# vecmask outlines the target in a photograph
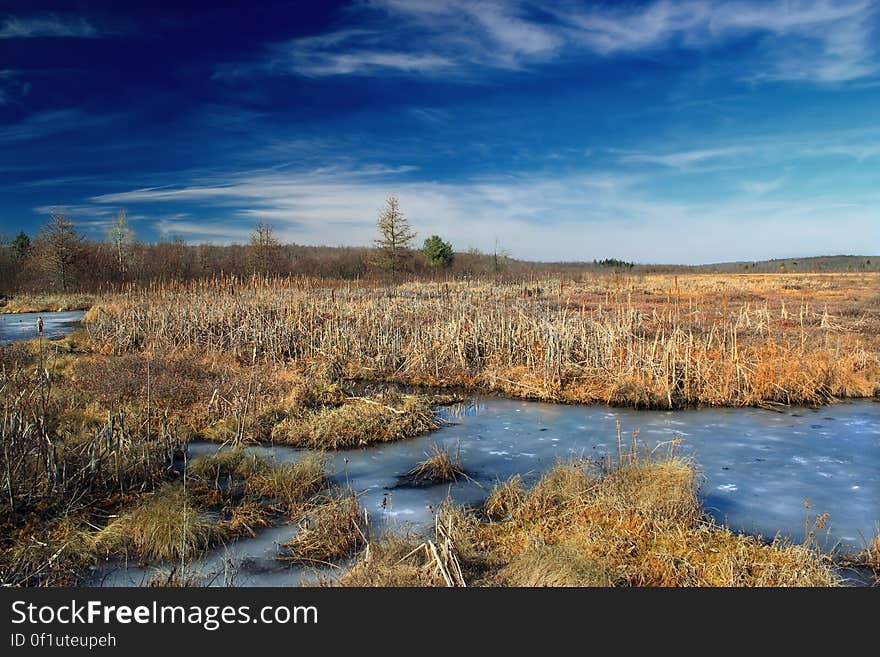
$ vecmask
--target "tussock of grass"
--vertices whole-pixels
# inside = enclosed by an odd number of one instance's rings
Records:
[[[317,359],[312,359],[305,363],[303,378],[298,385],[295,385],[287,396],[286,401],[302,408],[315,408],[326,405],[334,405],[342,403],[346,399],[341,383],[345,376],[345,368],[343,362],[337,358],[322,357]]]
[[[265,505],[258,501],[245,501],[232,507],[228,517],[219,524],[219,530],[225,538],[238,538],[246,536],[252,537],[256,536],[256,530],[271,525],[269,510]]]
[[[854,555],[844,557],[843,561],[843,565],[855,568],[862,571],[866,571],[873,577],[874,585],[880,585],[880,534],[878,534],[862,551]]]
[[[219,535],[218,520],[216,515],[195,507],[191,501],[186,504],[183,488],[180,484],[166,484],[156,493],[151,495],[138,507],[120,516],[97,534],[97,544],[100,549],[110,554],[130,554],[146,560],[178,560],[184,557],[189,558],[204,552]]]
[[[296,563],[309,564],[328,563],[353,555],[356,549],[366,543],[368,530],[366,517],[360,508],[355,495],[336,490],[332,492],[312,509],[301,523],[297,532],[291,540],[283,545],[287,553],[282,559]]]
[[[557,513],[565,507],[584,499],[588,491],[595,485],[594,466],[590,460],[578,457],[574,457],[566,461],[559,461],[555,467],[543,474],[535,484],[521,500],[520,505],[514,504],[515,496],[511,497],[509,513],[525,522],[537,521]],[[512,488],[515,484],[515,478],[507,483],[495,488],[502,494],[506,489],[508,495],[513,492]]]
[[[188,496],[185,516],[183,486],[179,483],[164,485],[157,493],[147,496],[140,505],[115,519],[97,535],[97,547],[108,555],[132,555],[147,561],[175,561],[196,556],[220,540],[254,535],[257,529],[271,525],[280,513],[290,517],[299,515],[314,496],[327,486],[327,460],[322,454],[310,453],[293,463],[274,464],[247,452],[242,446],[195,458],[188,465]]]
[[[248,478],[244,484],[245,496],[249,499],[268,499],[285,512],[291,515],[296,514],[309,499],[328,485],[328,459],[321,453],[312,452],[303,455],[297,462],[273,465],[257,472]]]
[[[706,521],[693,491],[694,469],[690,463],[674,458],[659,461],[634,454],[622,456],[619,463],[596,479],[579,463],[561,464],[542,478],[519,506],[511,509],[511,522],[480,525],[480,539],[490,546],[486,559],[506,567],[527,558],[522,555],[533,548],[536,540],[548,546],[559,545],[576,546],[584,558],[596,562],[615,575],[615,582],[632,585],[691,586],[752,586],[831,585],[836,581],[825,559],[809,548],[777,542],[767,545],[755,538],[737,534]]]
[[[118,517],[97,534],[97,548],[109,555],[132,555],[146,561],[173,561],[195,557],[220,540],[254,535],[259,528],[269,526],[281,513],[290,517],[300,514],[313,497],[327,486],[326,458],[322,454],[310,453],[293,463],[274,464],[247,452],[241,446],[206,456],[198,457],[188,464],[188,492],[185,515],[182,483],[166,484],[157,492],[146,497],[140,505]],[[329,503],[322,500],[317,508],[329,508]]]
[[[294,446],[332,450],[363,446],[373,443],[395,441],[424,434],[441,426],[427,399],[413,395],[386,395],[374,398],[349,398],[342,406],[326,408],[297,417],[290,417],[278,424],[272,432],[272,440]]]
[[[595,495],[607,503],[629,508],[646,517],[666,522],[695,521],[701,516],[702,511],[694,495],[695,469],[690,461],[679,457],[666,459],[654,459],[649,456],[637,453],[634,447],[631,452],[621,456],[617,464],[604,466],[609,470],[608,475],[599,479]]]
[[[424,485],[457,481],[459,477],[465,476],[459,454],[452,455],[435,444],[426,460],[420,462],[417,466],[404,474],[404,479],[416,485]]]
[[[271,524],[272,516],[281,513],[291,517],[299,515],[310,499],[328,485],[327,458],[321,453],[305,453],[297,462],[276,464],[249,453],[241,445],[209,456],[198,457],[189,464],[188,473],[208,485],[197,489],[196,498],[203,503],[223,506],[226,517],[220,525],[221,533],[228,538],[255,534],[255,529]]]
[[[520,587],[602,587],[614,585],[613,572],[600,561],[589,556],[573,542],[563,542],[555,545],[537,544],[527,548],[515,556],[497,575],[498,582],[507,586]]]
[[[252,454],[248,454],[242,446],[237,446],[230,449],[220,450],[214,454],[198,457],[189,462],[187,470],[188,474],[215,483],[231,480],[246,479],[268,470],[270,466],[266,461]]]
[[[506,481],[498,483],[491,492],[484,506],[484,511],[487,517],[492,520],[498,520],[511,517],[514,510],[521,507],[527,493],[520,475],[515,475]]]

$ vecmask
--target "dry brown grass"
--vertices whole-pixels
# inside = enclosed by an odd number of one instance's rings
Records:
[[[96,295],[78,294],[73,293],[69,294],[21,294],[9,299],[0,299],[0,313],[52,312],[76,310],[85,310],[91,307],[97,300]]]
[[[867,574],[873,578],[873,582],[875,586],[880,585],[880,535],[878,533],[862,551],[856,554],[844,556],[842,560],[843,565],[847,567],[853,568]]]
[[[460,455],[457,451],[454,455],[434,444],[428,457],[403,475],[404,479],[415,485],[426,485],[430,484],[454,482],[466,475],[462,469]]]
[[[88,529],[67,515],[36,527],[23,527],[19,539],[9,548],[0,553],[0,585],[9,586],[74,586],[80,584],[84,573],[97,562],[94,537]]]
[[[506,481],[496,484],[489,496],[484,506],[484,511],[487,517],[492,520],[499,520],[512,517],[513,511],[521,507],[525,499],[527,492],[520,475],[515,475]]]
[[[813,549],[778,542],[768,545],[755,538],[736,534],[712,524],[703,515],[693,490],[694,470],[689,463],[673,458],[659,461],[631,454],[615,467],[598,478],[580,463],[562,464],[543,477],[506,522],[481,525],[480,539],[489,545],[488,561],[504,564],[501,571],[516,562],[519,581],[532,581],[522,571],[522,555],[538,546],[565,545],[566,551],[576,547],[585,563],[600,564],[616,584],[642,586],[755,586],[830,585],[835,581],[828,562]],[[524,563],[538,563],[533,557]],[[544,576],[536,571],[535,579]]]
[[[320,491],[328,487],[328,459],[321,453],[307,453],[292,463],[276,464],[255,473],[246,479],[244,489],[246,497],[252,500],[270,500],[278,508],[290,516],[295,516],[301,511],[304,504]]]
[[[462,385],[539,399],[668,407],[702,404],[741,406],[780,403],[818,403],[845,396],[870,396],[880,389],[880,306],[878,273],[840,274],[590,276],[577,280],[543,280],[519,284],[483,282],[415,283],[382,289],[371,285],[296,279],[204,282],[153,287],[128,293],[91,314],[87,325],[94,340],[116,352],[193,349],[201,353],[224,352],[276,362],[329,359],[335,371],[346,376],[440,385]]]
[[[249,454],[242,445],[238,445],[228,449],[222,449],[213,454],[197,457],[188,462],[187,467],[188,475],[201,478],[215,485],[232,480],[240,480],[247,479],[265,472],[271,468],[270,464],[263,459],[253,454]]]
[[[334,561],[353,555],[357,548],[366,543],[368,531],[366,516],[361,509],[354,494],[335,490],[319,501],[300,524],[297,532],[291,540],[284,544],[287,553],[282,559],[295,563],[310,565],[330,564]]]
[[[873,540],[870,546],[866,549],[865,562],[872,571],[874,576],[875,583],[880,584],[880,533]]]
[[[140,506],[119,516],[97,534],[96,539],[98,549],[109,554],[128,555],[151,561],[180,560],[198,556],[219,538],[218,519],[216,515],[195,506],[191,500],[186,499],[183,487],[177,484],[168,484],[142,502]]]
[[[292,414],[277,424],[271,432],[273,441],[293,446],[332,450],[364,446],[374,443],[395,441],[424,434],[441,426],[426,397],[411,395],[387,395],[348,398],[339,406],[325,407],[302,414]]]
[[[576,543],[564,541],[554,545],[537,544],[527,548],[513,557],[509,563],[500,570],[497,576],[498,582],[508,586],[521,587],[575,587],[612,586],[614,582],[613,572],[600,561],[587,555]]]
[[[674,407],[691,404],[756,405],[823,402],[835,397],[880,394],[880,274],[852,275],[596,276],[575,280],[537,280],[519,284],[486,282],[414,283],[390,287],[298,279],[235,281],[233,292],[227,280],[154,286],[107,298],[87,313],[92,354],[82,354],[82,338],[0,348],[2,458],[0,556],[4,583],[51,584],[74,582],[95,560],[95,540],[87,527],[104,525],[107,514],[120,515],[100,537],[101,550],[127,552],[146,559],[186,556],[223,537],[249,535],[278,516],[299,517],[322,488],[316,467],[274,469],[236,455],[194,467],[188,508],[196,522],[184,532],[179,511],[161,519],[165,482],[177,478],[172,464],[190,434],[236,443],[276,439],[290,444],[333,449],[403,438],[437,428],[428,398],[404,396],[348,397],[340,381],[353,378],[468,387],[540,399]],[[741,537],[709,524],[690,495],[690,465],[677,463],[608,468],[563,464],[529,490],[516,480],[499,487],[488,500],[484,514],[499,523],[475,523],[469,515],[453,545],[470,582],[548,581],[546,573],[521,574],[577,546],[587,563],[608,567],[615,584],[792,584],[828,582],[826,563],[810,548]],[[423,544],[408,566],[425,569],[419,581],[446,581],[454,564],[447,555],[437,561]],[[325,543],[347,544],[329,528],[359,525],[327,522]],[[316,554],[322,551],[316,513],[310,526]],[[328,505],[330,519],[344,516],[337,506]],[[876,565],[877,546],[864,553]],[[175,531],[183,547],[172,546]]]
[[[218,524],[218,532],[226,539],[231,539],[245,537],[255,537],[258,529],[270,526],[273,524],[269,509],[260,501],[253,501],[245,500],[228,510],[228,516]]]
[[[336,579],[335,585],[347,587],[368,587],[387,586],[410,587],[437,586],[458,587],[468,586],[461,560],[473,562],[477,557],[474,547],[471,543],[471,533],[476,520],[462,509],[455,506],[447,499],[435,515],[434,537],[426,540],[390,532],[368,543],[360,558]]]
[[[188,473],[193,479],[193,497],[200,504],[216,507],[223,518],[218,527],[218,533],[224,538],[235,538],[243,536],[254,536],[257,529],[276,523],[281,515],[284,519],[295,519],[301,516],[315,496],[329,486],[328,460],[322,453],[304,453],[297,461],[290,463],[273,463],[248,452],[239,445],[208,456],[198,457],[189,464]]]
[[[453,527],[455,553],[468,585],[517,586],[830,586],[838,583],[829,559],[812,547],[777,540],[769,544],[715,525],[703,514],[694,492],[694,468],[676,457],[660,460],[634,452],[623,455],[613,467],[577,460],[560,463],[527,490],[518,479],[499,486],[488,501],[486,512],[502,521],[477,521],[475,514],[458,510],[455,519],[438,521]],[[417,551],[403,559],[401,539],[385,539],[391,546],[373,543],[369,552],[341,579],[341,584],[374,585],[408,583],[414,585],[449,585],[448,581],[426,576],[433,562]]]
[[[369,552],[341,575],[335,584],[347,587],[421,587],[444,586],[445,582],[440,574],[430,566],[422,547],[423,542],[414,537],[388,534],[369,544]]]
[[[259,401],[268,402],[249,385],[252,370],[235,363],[212,367],[210,362],[185,356],[164,360],[141,354],[110,356],[77,353],[69,345],[46,342],[0,347],[0,472],[0,567],[3,583],[52,584],[75,582],[102,555],[130,555],[145,561],[188,560],[220,540],[252,535],[261,527],[300,516],[312,497],[327,486],[326,460],[318,454],[307,455],[295,464],[275,465],[248,453],[241,445],[189,462],[187,470],[187,514],[184,528],[182,486],[175,462],[182,456],[190,431],[179,428],[183,416],[209,418],[230,412],[249,430]],[[279,374],[277,380],[287,379],[293,387],[302,387],[302,376]],[[75,542],[62,536],[58,528],[79,527]],[[229,391],[251,391],[248,400],[238,402]],[[213,394],[219,400],[204,409]]]

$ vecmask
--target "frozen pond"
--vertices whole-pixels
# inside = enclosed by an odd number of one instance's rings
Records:
[[[442,411],[456,424],[419,438],[379,446],[333,453],[334,480],[361,493],[360,502],[370,513],[372,532],[405,527],[424,531],[432,524],[432,512],[448,494],[458,503],[479,504],[497,481],[518,473],[534,477],[565,456],[616,454],[618,420],[626,441],[632,431],[639,430],[639,440],[651,447],[680,435],[683,439],[677,453],[693,458],[700,472],[700,487],[707,511],[733,529],[771,538],[778,533],[797,541],[803,540],[808,516],[829,513],[828,525],[818,538],[825,549],[859,550],[877,533],[880,516],[880,403],[862,399],[817,409],[791,408],[781,413],[756,409],[704,409],[680,411],[642,411],[593,406],[569,406],[495,398],[484,398]],[[215,575],[214,584],[272,586],[295,584],[315,576],[314,571],[291,568],[276,560],[278,545],[296,533],[293,525],[268,529],[253,539],[240,540],[217,549],[191,567]],[[434,444],[460,451],[463,467],[474,480],[423,488],[401,488],[399,476],[421,461]],[[137,567],[100,572],[98,581],[108,585],[139,585],[148,574]],[[255,451],[281,461],[299,458],[299,450],[283,447],[254,447]],[[216,451],[217,444],[192,444],[191,456]]]
[[[85,313],[84,309],[73,311],[34,313],[16,313],[0,314],[0,343],[7,343],[16,341],[33,339],[38,337],[37,326],[38,320],[41,316],[44,324],[43,337],[49,339],[56,339],[64,336],[79,327],[81,321]]]

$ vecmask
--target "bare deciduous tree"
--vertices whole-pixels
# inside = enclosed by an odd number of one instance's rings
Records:
[[[62,210],[54,210],[49,222],[41,233],[40,240],[40,263],[43,270],[53,284],[65,292],[74,281],[75,273],[74,269],[82,250],[82,236],[78,234],[72,222],[67,218]]]
[[[273,228],[270,223],[260,222],[251,234],[250,242],[251,250],[251,264],[254,271],[260,273],[267,273],[275,270],[279,260],[280,252],[280,244],[274,234]]]
[[[122,209],[117,214],[117,215],[107,231],[107,238],[113,250],[115,264],[122,279],[125,279],[133,253],[134,239],[134,231],[128,226],[126,210]]]

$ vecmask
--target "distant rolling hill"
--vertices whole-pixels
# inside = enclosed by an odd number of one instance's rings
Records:
[[[799,258],[784,258],[767,260],[726,262],[698,265],[630,263],[614,258],[591,262],[576,262],[540,263],[510,260],[514,269],[523,269],[537,271],[573,272],[586,270],[603,271],[626,271],[634,273],[809,273],[874,272],[880,271],[880,255],[831,255]]]
[[[847,272],[880,271],[880,256],[832,255],[834,256],[818,256],[802,258],[789,258],[755,261],[728,262],[696,266],[690,269],[698,271],[706,271],[723,273],[742,272],[765,273],[792,272]]]

